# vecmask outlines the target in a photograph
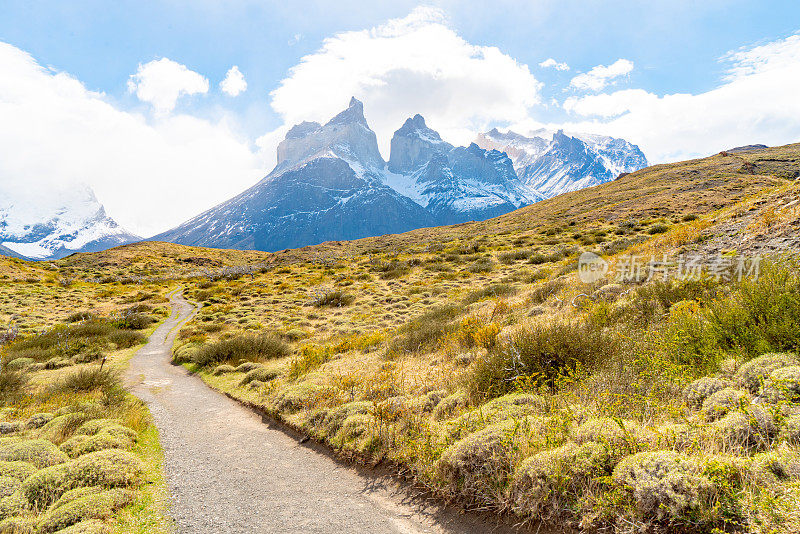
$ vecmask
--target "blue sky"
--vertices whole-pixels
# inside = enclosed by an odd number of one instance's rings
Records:
[[[281,120],[268,106],[268,94],[303,56],[318,49],[323,39],[339,32],[374,27],[391,18],[403,17],[421,2],[370,2],[182,1],[55,1],[3,0],[0,4],[0,39],[32,54],[41,63],[73,74],[91,89],[103,91],[131,107],[136,103],[126,90],[127,79],[140,63],[166,56],[218,82],[235,63],[246,76],[249,90],[234,102],[213,93],[197,107],[221,104],[248,117],[254,132],[279,125]],[[500,1],[487,8],[484,2],[426,2],[444,9],[452,28],[470,43],[497,47],[514,58],[533,67],[550,56],[571,66],[570,74],[538,68],[537,76],[546,84],[543,94],[558,96],[571,74],[625,57],[638,66],[630,77],[630,84],[659,94],[705,91],[717,84],[724,69],[717,59],[732,49],[784,37],[800,29],[800,3],[795,1],[712,0],[704,1]],[[541,119],[559,120],[560,111],[540,110]]]
[[[800,111],[793,95],[800,80],[800,3],[793,1],[559,1],[429,2],[280,2],[184,0],[162,1],[0,1],[0,78],[0,127],[0,180],[39,180],[44,172],[50,180],[89,182],[114,216],[143,235],[167,228],[250,185],[272,168],[275,147],[289,126],[301,120],[325,120],[346,105],[351,93],[364,100],[367,117],[386,153],[391,132],[417,111],[450,142],[466,143],[479,131],[497,125],[527,133],[542,127],[618,135],[640,145],[652,162],[667,161],[708,154],[732,144],[800,142]],[[153,213],[128,207],[136,192],[125,184],[146,176],[171,187],[164,196],[183,194],[186,202],[169,216],[158,216],[167,204],[152,206]],[[234,64],[245,77],[247,88],[234,97],[221,91],[219,83]],[[39,144],[40,152],[29,160],[14,142]],[[562,69],[539,65],[550,58]]]

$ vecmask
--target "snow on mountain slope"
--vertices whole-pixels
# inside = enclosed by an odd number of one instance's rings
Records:
[[[512,133],[502,134],[496,130],[479,136],[478,142],[465,147],[454,147],[428,126],[420,114],[408,119],[393,135],[389,162],[382,160],[375,135],[364,118],[362,103],[353,98],[346,109],[324,124],[306,121],[291,128],[277,149],[278,165],[259,183],[235,197],[152,239],[191,245],[273,251],[330,241],[402,232],[420,227],[450,224],[495,217],[553,195],[610,180],[618,174],[647,164],[637,148],[622,140],[594,136],[572,137],[556,131],[550,141],[538,136],[530,138]]]
[[[530,192],[545,198],[607,182],[626,172],[632,172],[647,166],[647,160],[639,148],[625,140],[600,135],[568,133],[561,131],[536,130],[530,138],[513,132],[502,133],[494,129],[478,136],[475,143],[484,149],[495,149],[507,153],[512,160],[518,177]]]
[[[484,150],[473,143],[467,147],[455,147],[443,141],[438,133],[427,126],[422,116],[415,115],[396,131],[391,142],[391,153],[384,179],[385,183],[428,209],[440,224],[450,224],[473,220],[484,219],[503,214],[541,199],[520,186],[511,160],[505,153],[494,150]]]
[[[85,252],[96,251],[141,239],[128,232],[107,215],[91,189],[87,186],[52,188],[41,190],[21,188],[7,184],[0,184],[0,244],[17,255],[31,259],[57,259],[75,252]]]

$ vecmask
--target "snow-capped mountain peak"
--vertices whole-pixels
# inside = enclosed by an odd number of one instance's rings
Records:
[[[503,151],[512,159],[516,173],[528,189],[546,198],[613,180],[622,172],[632,172],[647,166],[647,160],[639,148],[625,140],[606,136],[541,129],[536,131],[529,137],[510,131],[503,133],[496,129],[478,135],[476,143],[483,148]]]
[[[278,165],[261,182],[234,198],[153,239],[202,246],[257,249],[270,251],[299,247],[329,240],[342,240],[400,232],[421,227],[492,218],[552,195],[613,179],[618,169],[629,169],[646,164],[637,147],[612,138],[585,138],[562,132],[538,132],[532,137],[495,130],[480,135],[474,144],[456,147],[444,140],[419,114],[409,117],[393,135],[389,162],[384,162],[378,150],[377,138],[366,122],[363,104],[353,97],[347,108],[324,124],[306,121],[291,128],[278,147]]]
[[[369,128],[363,113],[363,105],[359,100],[352,98],[348,107],[324,125],[314,122],[304,122],[291,128],[284,139],[278,146],[277,152],[279,169],[285,169],[315,158],[324,153],[330,153],[348,159],[355,159],[371,167],[382,168],[385,164],[378,149],[375,133]]]
[[[121,227],[107,215],[91,188],[85,185],[67,186],[51,186],[46,191],[12,188],[10,183],[0,187],[0,244],[20,256],[32,259],[55,259],[77,252],[94,251],[135,241],[141,239]]]

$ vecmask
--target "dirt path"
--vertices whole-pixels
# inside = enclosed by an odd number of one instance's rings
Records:
[[[132,391],[149,405],[159,431],[165,454],[165,469],[171,500],[171,512],[180,533],[423,533],[464,533],[513,532],[509,528],[423,502],[398,485],[393,478],[360,471],[337,462],[266,421],[250,410],[205,386],[198,378],[190,376],[182,368],[169,365],[170,352],[179,324],[189,319],[195,309],[177,293],[171,296],[173,315],[153,333],[148,344],[133,357],[128,373]]]

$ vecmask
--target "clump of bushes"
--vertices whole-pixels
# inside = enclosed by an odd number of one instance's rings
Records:
[[[476,260],[466,268],[470,273],[485,273],[489,272],[493,270],[495,266],[495,261],[491,257],[485,256]]]
[[[396,352],[414,352],[431,347],[436,343],[447,333],[454,330],[453,320],[462,313],[463,308],[453,305],[447,305],[432,309],[401,327],[395,337],[390,343],[390,349]]]
[[[580,369],[595,369],[599,363],[612,360],[619,351],[620,343],[617,338],[583,320],[559,321],[535,323],[512,334],[485,357],[476,361],[468,378],[467,387],[477,397],[496,397],[512,391],[518,384],[520,379],[553,389],[558,378]]]
[[[518,290],[516,287],[510,284],[501,283],[499,284],[492,284],[484,288],[469,292],[463,299],[464,304],[472,304],[488,298],[501,297],[507,296],[515,294]]]
[[[599,443],[591,442],[580,445],[570,442],[564,445],[537,453],[523,461],[515,472],[511,488],[511,499],[513,509],[519,516],[536,520],[551,521],[557,520],[563,515],[565,510],[580,510],[584,495],[602,491],[601,478],[610,475],[613,464],[608,447]]]
[[[321,293],[313,300],[311,304],[316,307],[343,307],[352,304],[355,300],[355,296],[340,290],[328,290]]]
[[[239,361],[245,359],[255,361],[262,361],[285,357],[291,354],[291,347],[276,334],[262,334],[260,335],[240,335],[226,340],[204,345],[197,351],[188,353],[189,361],[203,367]]]
[[[702,474],[700,467],[695,460],[684,454],[671,451],[650,451],[629,456],[620,461],[613,471],[613,482],[628,493],[633,502],[637,518],[652,521],[661,521],[686,519],[697,514],[710,496],[714,489],[712,482]]]

